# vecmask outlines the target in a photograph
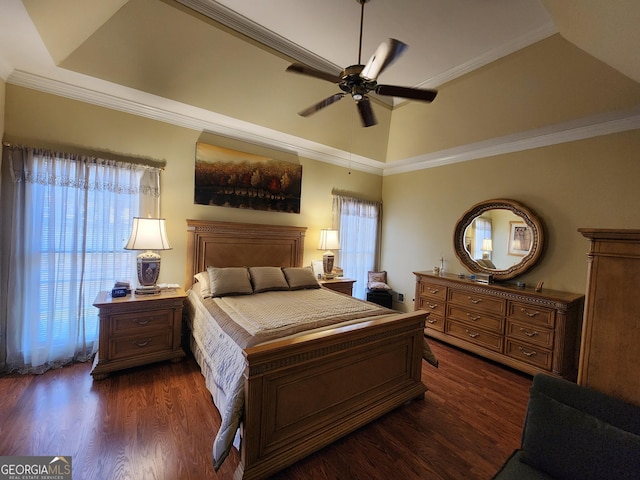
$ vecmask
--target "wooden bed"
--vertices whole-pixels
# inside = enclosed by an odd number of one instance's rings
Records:
[[[265,478],[305,457],[410,400],[423,397],[426,387],[421,381],[421,372],[426,312],[414,311],[295,337],[245,349],[246,365],[244,376],[245,398],[239,465],[234,475],[234,479],[254,479]],[[194,274],[205,271],[207,266],[229,267],[238,266],[301,266],[306,228],[300,227],[242,224],[196,220],[187,220],[188,246],[185,289],[191,288]]]

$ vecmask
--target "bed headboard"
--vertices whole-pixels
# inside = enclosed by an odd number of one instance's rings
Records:
[[[285,267],[302,265],[306,227],[264,225],[187,219],[187,254],[185,290],[192,286],[194,274],[206,270],[207,266],[225,267],[250,266],[278,266]]]

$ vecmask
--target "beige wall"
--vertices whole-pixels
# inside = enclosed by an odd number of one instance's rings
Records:
[[[544,223],[548,242],[540,264],[519,279],[533,285],[542,279],[548,288],[577,292],[585,292],[588,243],[576,229],[583,227],[610,228],[640,228],[640,191],[638,185],[640,170],[638,155],[640,148],[640,130],[628,132],[431,169],[385,177],[383,184],[384,218],[382,267],[389,272],[389,281],[395,290],[406,294],[405,309],[413,309],[414,283],[413,270],[430,270],[444,255],[447,269],[451,273],[467,272],[453,252],[453,233],[456,222],[465,211],[477,202],[494,198],[508,198],[521,202],[535,211]]]
[[[640,104],[640,84],[632,80],[571,44],[557,34],[441,86],[438,96],[432,104],[426,105],[416,102],[408,102],[393,111],[389,137],[388,162],[505,136],[608,112],[631,108]]]
[[[185,220],[189,218],[227,221],[307,226],[304,262],[308,265],[312,259],[320,259],[322,254],[317,248],[319,229],[331,226],[331,188],[359,192],[369,198],[381,199],[382,177],[355,171],[303,158],[298,159],[303,167],[301,214],[253,211],[193,204],[195,144],[201,139],[211,138],[199,132],[59,97],[8,84],[6,106],[6,137],[39,145],[64,145],[152,159],[167,162],[162,177],[161,213],[167,220],[168,235],[174,250],[162,252],[163,264],[160,281],[184,284],[186,245]]]

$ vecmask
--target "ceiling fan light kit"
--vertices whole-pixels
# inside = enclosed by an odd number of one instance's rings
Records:
[[[361,6],[358,64],[352,65],[345,68],[339,76],[318,70],[295,62],[287,68],[288,72],[297,73],[337,84],[342,93],[337,93],[299,112],[301,116],[306,117],[342,99],[348,93],[355,101],[364,127],[375,126],[377,122],[367,93],[373,92],[379,95],[397,97],[431,103],[437,95],[437,90],[378,84],[377,77],[406,50],[407,45],[401,41],[391,38],[381,43],[365,65],[361,64],[361,58],[364,12],[364,5],[371,0],[356,0]]]

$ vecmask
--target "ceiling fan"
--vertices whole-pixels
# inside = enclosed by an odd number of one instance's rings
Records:
[[[364,66],[361,62],[364,6],[371,0],[356,0],[361,6],[360,32],[359,43],[358,64],[346,67],[339,76],[318,70],[298,63],[291,64],[286,71],[305,75],[337,84],[342,91],[331,96],[299,112],[301,116],[306,117],[342,99],[345,95],[350,94],[355,101],[364,127],[374,126],[377,122],[367,93],[373,92],[379,95],[397,97],[428,102],[433,102],[438,92],[434,90],[378,84],[376,79],[385,69],[403,53],[407,45],[396,39],[390,38],[379,45],[375,52]]]

